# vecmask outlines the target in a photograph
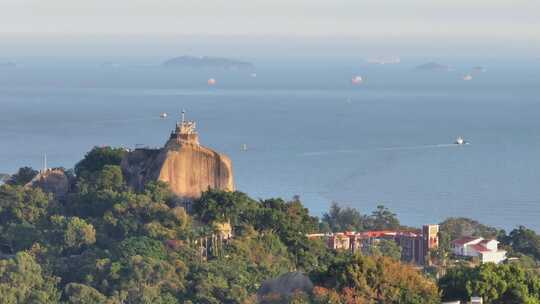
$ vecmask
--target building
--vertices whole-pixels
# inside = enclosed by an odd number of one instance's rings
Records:
[[[354,241],[355,233],[351,232],[346,232],[342,233],[336,233],[328,235],[326,242],[327,242],[327,247],[331,249],[338,250],[351,250],[355,253],[354,245],[351,248],[351,243],[355,244],[354,243]]]
[[[422,228],[422,251],[420,256],[423,260],[420,264],[424,265],[429,263],[429,259],[430,251],[438,248],[439,242],[439,237],[438,239],[439,231],[439,225],[424,225]]]
[[[465,302],[462,303],[462,302],[458,300],[456,301],[442,302],[442,304],[483,304],[483,298],[481,297],[471,297],[470,300],[471,301]]]
[[[505,260],[506,260],[506,251],[498,248],[499,241],[492,239],[488,240],[481,237],[463,237],[456,240],[452,241],[452,250],[454,254],[458,256],[473,257],[478,257],[481,263],[485,263],[490,262],[498,264]]]
[[[401,247],[402,251],[401,260],[405,262],[414,263],[422,266],[425,262],[425,258],[423,256],[424,252],[423,248],[422,235],[418,233],[412,232],[402,233],[396,234],[395,240],[397,244]]]
[[[471,297],[471,299],[470,303],[473,304],[483,304],[483,298],[481,297]]]
[[[428,261],[429,251],[438,247],[438,225],[424,225],[420,231],[402,231],[384,230],[360,232],[342,232],[325,235],[326,234],[313,234],[307,236],[312,238],[319,237],[326,237],[327,247],[336,250],[349,250],[352,252],[364,252],[368,251],[370,247],[375,245],[382,240],[393,240],[402,250],[401,260],[406,262],[413,263],[420,265],[425,265]]]

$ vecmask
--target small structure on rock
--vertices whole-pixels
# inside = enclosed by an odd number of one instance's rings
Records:
[[[231,160],[226,156],[200,144],[195,122],[185,120],[185,111],[182,111],[181,121],[177,123],[164,147],[160,149],[139,148],[127,153],[122,162],[122,170],[129,186],[141,190],[147,182],[154,181],[162,181],[168,183],[172,191],[184,201],[192,201],[200,197],[203,192],[209,189],[219,189],[229,191],[234,191],[234,180]]]

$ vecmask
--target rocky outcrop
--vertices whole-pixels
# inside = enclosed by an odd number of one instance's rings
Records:
[[[234,191],[234,180],[231,160],[226,156],[199,144],[197,135],[194,131],[194,122],[191,127],[187,122],[183,121],[177,127],[176,131],[172,133],[170,138],[162,149],[137,149],[127,154],[122,163],[122,169],[129,185],[137,189],[142,189],[147,182],[159,180],[168,183],[172,191],[181,198],[187,200],[193,200],[199,198],[203,192],[210,188],[230,191]]]
[[[41,172],[35,176],[33,180],[25,185],[28,187],[39,187],[45,192],[49,193],[53,193],[55,197],[60,198],[64,197],[67,193],[69,189],[69,180],[68,178],[62,169],[48,169]]]
[[[267,280],[262,284],[257,293],[259,298],[260,299],[267,295],[273,294],[288,297],[294,294],[294,292],[301,291],[306,293],[310,293],[314,287],[312,282],[305,274],[298,272],[290,272],[282,275],[276,278]]]
[[[229,158],[210,149],[199,145],[183,143],[170,143],[165,149],[165,155],[158,179],[167,182],[175,193],[183,197],[190,198],[197,198],[205,191],[211,188],[233,191],[234,187],[232,171],[232,164]]]

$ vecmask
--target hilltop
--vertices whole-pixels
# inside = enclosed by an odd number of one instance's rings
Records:
[[[163,148],[159,149],[137,149],[127,152],[122,160],[121,165],[127,184],[136,189],[141,190],[148,183],[154,181],[166,182],[174,193],[182,200],[191,201],[200,197],[203,192],[209,189],[219,189],[229,191],[234,191],[234,181],[232,165],[230,158],[223,154],[203,146],[199,142],[199,136],[196,130],[196,123],[192,121],[186,121],[182,112],[181,121],[177,124]]]

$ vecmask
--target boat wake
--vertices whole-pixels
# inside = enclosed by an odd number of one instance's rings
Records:
[[[434,144],[430,145],[405,146],[388,147],[368,149],[370,148],[363,149],[347,150],[336,150],[322,151],[306,152],[301,154],[301,156],[319,156],[335,154],[351,154],[364,152],[369,151],[388,151],[411,150],[432,149],[441,148],[445,148],[458,147],[461,145],[453,144]]]

